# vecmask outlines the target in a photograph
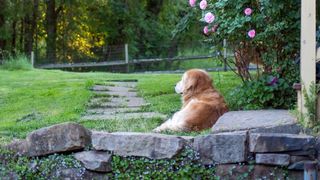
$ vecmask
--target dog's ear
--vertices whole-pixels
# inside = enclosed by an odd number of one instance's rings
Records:
[[[185,91],[182,93],[187,94],[194,94],[192,93],[196,90],[198,83],[199,78],[198,77],[193,75],[194,76],[190,76],[186,78],[183,90]]]
[[[184,94],[192,94],[201,92],[206,89],[211,88],[213,88],[212,84],[212,80],[208,74],[201,71],[192,71],[188,73],[188,75],[185,80],[184,88]]]

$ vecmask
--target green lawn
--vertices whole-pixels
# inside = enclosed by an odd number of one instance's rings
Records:
[[[86,104],[93,94],[88,88],[94,83],[103,83],[107,80],[138,79],[138,88],[140,95],[144,97],[152,105],[145,110],[158,111],[170,115],[179,109],[181,105],[180,96],[174,93],[173,87],[180,78],[182,74],[126,74],[104,73],[77,73],[54,70],[8,71],[6,70],[0,70],[0,141],[6,142],[14,138],[24,138],[28,132],[43,127],[67,121],[72,121],[79,122],[79,119],[86,109]],[[88,128],[110,131],[134,131],[147,132],[151,130],[161,123],[160,119],[146,120],[141,119],[124,123],[120,121],[94,121],[80,122]],[[215,85],[223,95],[227,96],[228,92],[241,82],[232,72],[217,72],[215,73],[210,73],[215,81]]]
[[[214,68],[223,68],[224,66],[222,61],[218,58],[205,58],[207,59],[203,59],[183,60],[172,61],[170,65],[166,65],[166,62],[162,61],[163,62],[160,62],[145,64],[143,66],[137,67],[136,65],[135,70],[140,71],[156,71],[175,70],[187,70],[193,68],[199,68],[203,69]],[[228,58],[228,62],[233,61],[233,58]]]

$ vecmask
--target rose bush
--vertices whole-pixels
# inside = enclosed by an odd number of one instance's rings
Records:
[[[293,62],[299,53],[300,39],[300,1],[294,0],[273,1],[265,0],[247,0],[243,1],[231,0],[213,0],[209,1],[204,0],[200,1],[192,1],[192,8],[196,11],[202,11],[201,21],[205,24],[203,32],[208,36],[208,42],[212,43],[215,49],[222,50],[223,39],[227,39],[229,49],[233,51],[236,60],[228,61],[227,65],[231,67],[234,65],[238,68],[236,72],[244,82],[240,89],[238,87],[236,91],[252,92],[250,93],[241,93],[243,98],[267,96],[268,101],[261,101],[261,98],[255,98],[251,101],[244,100],[242,104],[237,103],[236,107],[239,109],[247,103],[257,102],[259,108],[273,107],[276,108],[291,108],[294,104],[296,98],[294,90],[291,87],[293,82],[299,81],[298,65]],[[260,88],[264,85],[266,89],[271,89],[266,82],[266,77],[274,77],[278,78],[276,90],[271,92],[281,94],[285,100],[274,94],[270,95],[271,91],[256,91],[251,88]],[[248,67],[250,63],[254,64],[261,70],[255,71],[249,71]],[[261,84],[255,87],[254,84]]]

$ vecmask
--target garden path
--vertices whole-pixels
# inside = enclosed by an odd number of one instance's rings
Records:
[[[166,115],[156,112],[145,112],[146,107],[151,104],[146,103],[143,98],[138,96],[136,89],[137,83],[136,81],[111,81],[105,84],[97,84],[93,86],[92,90],[95,94],[88,104],[89,107],[86,113],[82,118],[82,120],[123,120],[136,119],[145,118],[143,119],[160,118],[165,119]]]

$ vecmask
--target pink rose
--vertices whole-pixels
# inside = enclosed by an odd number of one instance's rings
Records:
[[[189,3],[191,7],[194,7],[196,4],[196,0],[189,0]]]
[[[204,18],[205,22],[209,23],[209,24],[213,22],[215,20],[215,16],[210,12],[206,13],[206,14]]]
[[[212,32],[216,32],[216,31],[218,27],[217,23],[216,26],[215,24],[212,28]]]
[[[246,8],[244,11],[244,12],[246,16],[250,16],[252,13],[252,9],[250,8]]]
[[[251,38],[254,38],[256,34],[256,31],[253,29],[248,32],[248,36]]]
[[[207,1],[206,0],[202,0],[200,3],[200,9],[205,10],[207,6]]]
[[[207,34],[208,36],[209,30],[208,26],[205,26],[203,30],[203,32],[206,36]]]

